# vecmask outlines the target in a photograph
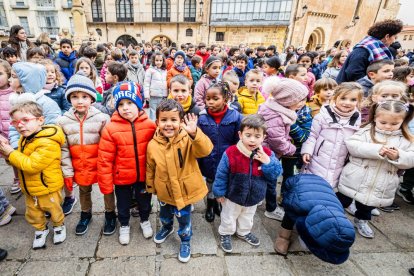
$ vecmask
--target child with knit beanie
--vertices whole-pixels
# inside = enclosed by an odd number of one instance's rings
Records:
[[[291,125],[294,124],[297,119],[296,111],[302,108],[306,102],[306,98],[308,94],[307,88],[302,84],[295,80],[286,78],[281,80],[278,77],[274,76],[268,78],[262,90],[267,91],[270,96],[265,103],[260,106],[258,113],[264,117],[267,127],[267,134],[263,144],[269,147],[279,158],[283,156],[290,156],[295,153],[296,148],[291,142],[291,138],[289,135]],[[276,182],[268,185],[266,193],[266,209],[265,216],[269,218],[281,221],[284,215],[283,209],[277,206],[276,197]]]
[[[189,87],[191,87],[193,82],[193,81],[190,69],[188,67],[185,63],[185,53],[182,51],[178,51],[175,53],[174,60],[174,64],[172,68],[168,70],[167,75],[167,84],[169,88],[170,86],[170,80],[175,76],[181,74],[185,76],[189,81]]]

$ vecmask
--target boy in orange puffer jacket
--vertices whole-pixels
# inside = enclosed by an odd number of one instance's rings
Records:
[[[103,194],[109,194],[113,192],[115,187],[115,194],[117,199],[118,219],[121,225],[119,233],[119,242],[123,245],[128,245],[130,238],[130,228],[129,224],[130,214],[130,208],[133,191],[138,204],[138,208],[141,221],[140,225],[145,238],[150,238],[154,234],[149,220],[149,216],[151,209],[151,194],[146,192],[146,187],[145,183],[146,175],[146,154],[147,146],[154,134],[156,127],[155,123],[151,121],[143,110],[143,100],[138,86],[133,82],[121,82],[116,85],[113,91],[116,112],[112,115],[111,122],[103,129],[98,151],[98,182],[100,189]]]

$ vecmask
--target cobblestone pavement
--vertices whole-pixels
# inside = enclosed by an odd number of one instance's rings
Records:
[[[0,160],[0,185],[5,190],[11,202],[17,209],[17,213],[10,224],[0,228],[0,247],[8,250],[9,254],[6,260],[0,263],[0,275],[166,275],[327,275],[376,275],[408,275],[408,267],[414,267],[414,206],[409,206],[397,197],[397,203],[401,205],[401,210],[390,214],[381,213],[380,217],[374,217],[372,223],[375,234],[374,240],[367,240],[358,235],[349,259],[346,263],[336,266],[324,263],[301,248],[296,238],[291,247],[289,255],[285,258],[275,254],[272,244],[281,223],[264,217],[264,206],[260,206],[255,217],[253,232],[261,239],[260,247],[253,247],[233,237],[234,253],[225,255],[219,246],[217,231],[219,219],[211,224],[204,221],[203,214],[205,206],[203,202],[196,204],[193,219],[192,259],[186,264],[180,263],[177,258],[179,239],[176,234],[171,236],[162,245],[157,245],[151,240],[144,240],[136,218],[131,219],[131,243],[127,246],[121,246],[118,242],[118,233],[108,237],[102,235],[101,230],[104,219],[103,197],[98,188],[94,186],[93,200],[95,204],[93,210],[93,218],[88,233],[84,236],[79,237],[74,234],[74,229],[79,218],[79,203],[76,207],[75,211],[66,218],[67,239],[62,245],[53,245],[51,233],[48,237],[47,249],[34,251],[31,247],[34,231],[24,219],[24,197],[9,195],[9,184],[12,177],[12,170]],[[154,228],[160,228],[155,197],[153,197],[154,205],[150,219]]]

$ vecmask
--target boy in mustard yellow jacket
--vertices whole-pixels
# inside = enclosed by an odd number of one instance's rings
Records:
[[[203,199],[207,193],[208,189],[202,176],[196,159],[208,156],[213,149],[213,145],[210,140],[197,126],[197,116],[189,113],[184,119],[184,112],[180,104],[171,99],[167,99],[160,103],[156,111],[157,130],[153,138],[148,145],[147,152],[146,181],[148,193],[157,194],[160,204],[160,218],[162,226],[158,233],[154,236],[154,243],[163,243],[168,236],[174,232],[173,221],[175,215],[179,223],[178,234],[181,240],[181,244],[178,259],[182,262],[188,262],[191,256],[190,241],[192,235],[191,212],[191,205]]]
[[[66,238],[66,229],[64,225],[64,215],[61,207],[62,199],[61,192],[64,182],[61,169],[61,147],[65,140],[64,134],[60,127],[52,125],[47,125],[43,126],[44,120],[41,107],[36,102],[26,102],[15,105],[10,111],[11,125],[14,126],[21,136],[18,145],[18,149],[14,150],[5,137],[0,139],[0,151],[19,172],[20,183],[22,191],[26,197],[26,220],[36,229],[33,244],[33,249],[43,248],[45,246],[46,238],[49,233],[45,216],[45,212],[50,213],[54,231],[54,244],[62,243]]]

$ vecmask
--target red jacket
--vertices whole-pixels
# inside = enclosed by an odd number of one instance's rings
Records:
[[[129,185],[138,182],[145,182],[146,176],[146,157],[147,145],[153,137],[156,129],[155,123],[150,120],[145,112],[142,111],[137,119],[132,123],[124,119],[116,111],[113,115],[110,123],[106,125],[103,131],[99,145],[98,156],[98,182],[100,189],[103,194],[109,194],[113,192],[113,185]]]
[[[211,55],[207,52],[203,55],[198,49],[196,52],[196,56],[197,55],[201,57],[203,61],[203,65],[205,64],[207,60],[210,56]]]

